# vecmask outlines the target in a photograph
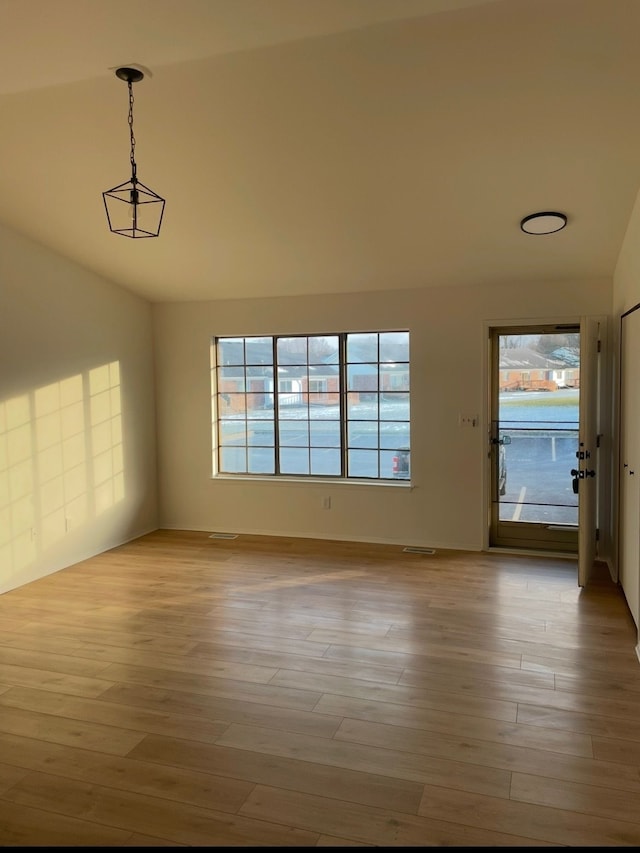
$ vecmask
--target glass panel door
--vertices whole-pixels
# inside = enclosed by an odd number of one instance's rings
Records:
[[[490,451],[492,464],[490,545],[578,553],[578,501],[579,477],[577,457],[580,419],[580,327],[576,326],[549,326],[495,329],[491,332],[491,369],[492,375]]]

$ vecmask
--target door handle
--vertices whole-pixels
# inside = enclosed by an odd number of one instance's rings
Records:
[[[572,486],[574,494],[579,494],[579,478],[582,477],[582,473],[577,469],[571,469],[572,482]]]

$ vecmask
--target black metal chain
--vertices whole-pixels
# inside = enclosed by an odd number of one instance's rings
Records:
[[[135,184],[137,179],[136,173],[135,152],[135,138],[133,128],[133,103],[134,103],[132,82],[129,78],[128,82],[129,96],[129,109],[128,120],[130,131],[130,139],[131,147],[130,158],[132,170],[132,183]]]

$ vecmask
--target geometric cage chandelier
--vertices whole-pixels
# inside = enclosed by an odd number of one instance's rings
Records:
[[[109,227],[113,233],[132,238],[157,237],[160,231],[164,210],[165,200],[152,190],[140,182],[137,176],[137,167],[135,159],[135,139],[133,127],[133,83],[142,80],[144,75],[139,69],[122,67],[116,70],[116,76],[127,82],[129,94],[129,106],[128,121],[130,133],[130,153],[131,175],[129,180],[102,193]]]

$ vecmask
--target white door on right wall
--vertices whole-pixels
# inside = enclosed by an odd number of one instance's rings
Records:
[[[619,539],[619,578],[630,610],[637,627],[640,627],[640,305],[636,307],[621,317],[621,335],[620,434],[620,467],[619,476],[620,490]]]

